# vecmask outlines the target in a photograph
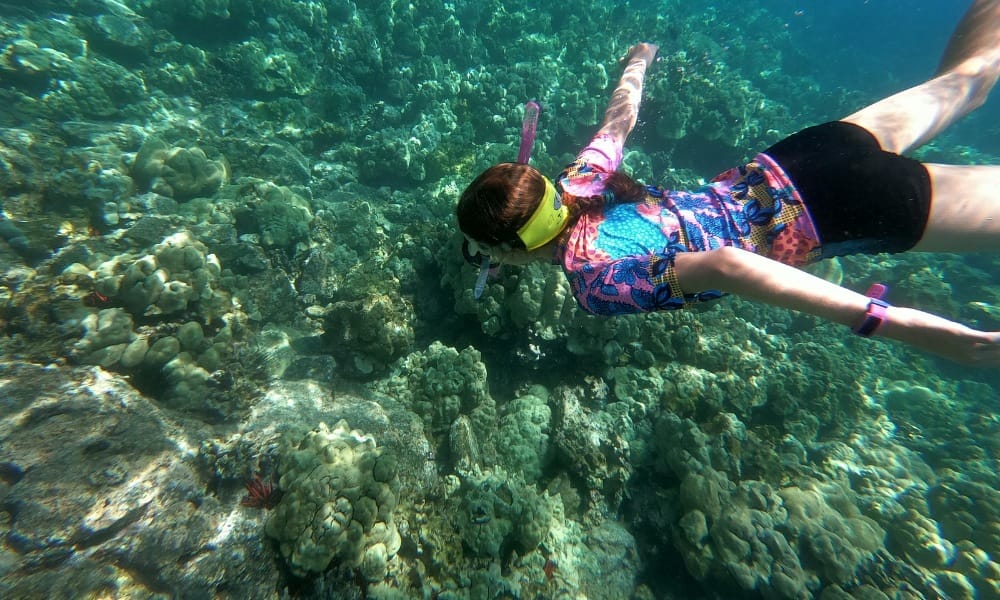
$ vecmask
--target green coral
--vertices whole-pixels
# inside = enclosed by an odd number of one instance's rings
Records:
[[[260,237],[260,241],[266,248],[279,248],[294,252],[300,245],[307,245],[309,241],[310,227],[313,217],[308,201],[288,187],[275,185],[269,182],[256,182],[243,188],[240,200],[251,206],[252,222],[242,228],[255,229]]]
[[[422,417],[429,432],[437,434],[446,433],[460,414],[470,415],[474,409],[488,401],[487,372],[480,353],[471,346],[459,351],[435,340],[425,351],[412,353],[401,362],[399,371],[394,378],[390,391],[403,398],[408,398],[412,410]]]
[[[532,551],[545,539],[551,527],[552,499],[545,493],[539,494],[533,485],[525,484],[520,477],[509,475],[500,468],[495,471],[473,474],[462,481],[461,508],[455,516],[464,546],[475,556],[499,558],[513,549],[522,554]]]
[[[399,486],[395,457],[377,448],[374,438],[349,427],[344,420],[331,429],[325,424],[307,434],[295,447],[281,454],[279,485],[285,496],[266,524],[266,533],[277,541],[280,551],[295,574],[321,573],[334,561],[347,568],[357,568],[367,580],[374,582],[385,578],[388,563],[398,552],[401,540],[393,518]]]
[[[548,457],[551,410],[547,404],[549,393],[542,385],[531,386],[529,391],[504,406],[504,413],[499,422],[499,430],[497,436],[497,450],[506,467],[512,471],[520,471],[526,481],[535,481],[541,476],[543,468]]]

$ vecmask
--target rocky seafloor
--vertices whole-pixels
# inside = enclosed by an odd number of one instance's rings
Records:
[[[807,57],[791,45],[778,17],[750,5],[732,14],[677,1],[620,3],[438,2],[251,0],[38,0],[0,3],[0,592],[3,598],[375,598],[379,599],[1000,598],[1000,428],[996,373],[960,369],[896,345],[856,338],[822,321],[729,298],[691,310],[608,320],[579,312],[560,271],[546,267],[506,268],[473,300],[474,270],[462,262],[452,212],[458,193],[480,168],[514,156],[523,102],[534,97],[545,106],[533,163],[550,173],[567,163],[598,121],[629,43],[643,38],[661,42],[661,58],[650,75],[641,124],[624,162],[635,177],[689,186],[815,120],[847,113],[865,94],[810,84]],[[1000,327],[992,256],[863,256],[821,266],[825,275],[860,290],[872,281],[891,281],[893,301],[936,311],[981,327]],[[992,160],[971,148],[944,142],[923,152],[947,161]]]

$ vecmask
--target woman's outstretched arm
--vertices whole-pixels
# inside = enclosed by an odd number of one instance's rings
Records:
[[[624,145],[625,140],[636,123],[646,69],[655,58],[659,46],[647,43],[640,43],[631,48],[626,58],[626,68],[613,94],[598,133],[611,136],[619,146]]]
[[[727,247],[705,252],[678,253],[675,263],[679,282],[683,288],[692,290],[717,289],[776,306],[807,313],[854,328],[863,321],[869,300],[866,296],[826,281],[798,269],[742,249]],[[904,342],[918,348],[965,364],[987,366],[1000,366],[1000,332],[982,332],[932,314],[909,308],[892,306],[888,309],[887,319],[877,331],[878,335]]]

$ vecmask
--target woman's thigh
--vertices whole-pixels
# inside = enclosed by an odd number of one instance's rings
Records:
[[[1000,250],[1000,166],[962,166],[935,164],[925,164],[931,179],[931,204],[927,223],[922,237],[913,249],[919,251],[965,252]]]
[[[883,149],[894,153],[903,154],[928,142],[957,120],[982,104],[996,79],[995,72],[986,73],[986,64],[982,62],[981,69],[970,74],[958,71],[946,73],[921,84],[885,98],[841,120],[863,127],[874,135]]]

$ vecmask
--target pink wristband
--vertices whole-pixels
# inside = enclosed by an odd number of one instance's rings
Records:
[[[888,320],[887,311],[890,305],[883,299],[888,291],[888,287],[883,284],[876,283],[871,286],[866,294],[869,298],[869,301],[865,317],[859,326],[852,330],[857,334],[863,337],[869,337],[874,334],[881,325]]]

